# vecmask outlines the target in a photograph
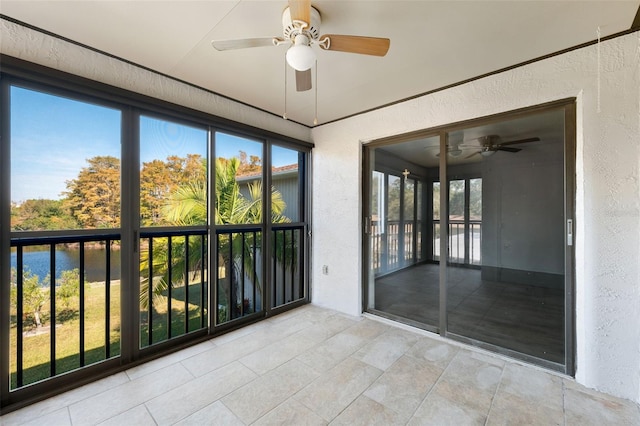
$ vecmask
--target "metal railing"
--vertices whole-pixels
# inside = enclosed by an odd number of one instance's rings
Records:
[[[141,317],[140,326],[140,339],[141,347],[145,347],[202,329],[207,328],[207,302],[208,287],[207,279],[207,228],[185,230],[146,230],[140,233],[140,271],[141,275],[140,304]]]
[[[216,251],[218,258],[216,272],[215,286],[217,304],[216,313],[217,324],[221,324],[262,310],[262,285],[263,281],[260,259],[262,255],[262,228],[258,226],[241,226],[232,228],[224,227],[216,228]]]
[[[271,262],[273,295],[272,304],[273,308],[287,304],[305,298],[304,285],[304,248],[302,243],[304,240],[304,225],[279,225],[272,227],[273,237],[273,258]]]
[[[264,279],[262,271],[262,228],[258,226],[244,226],[216,228],[216,247],[218,255],[218,265],[216,272],[217,324],[222,324],[261,311],[263,307],[263,287]],[[272,257],[268,262],[267,270],[270,275],[271,291],[271,309],[305,298],[304,282],[304,225],[280,224],[272,226]]]
[[[413,222],[407,222],[403,225],[398,221],[387,221],[386,232],[375,220],[371,226],[371,256],[372,268],[375,274],[390,272],[407,266],[422,260],[422,225],[421,221]],[[482,221],[474,220],[468,222],[469,226],[468,236],[465,232],[465,221],[449,221],[449,228],[448,261],[454,263],[462,263],[474,265],[481,265],[481,249]],[[432,260],[440,260],[439,220],[432,220],[432,233],[433,237],[431,242]]]
[[[467,235],[466,230],[465,221],[455,220],[449,220],[448,236],[449,240],[448,247],[448,262],[476,265],[481,265],[482,221],[474,220],[468,222],[469,227]],[[433,235],[434,235],[432,248],[433,260],[440,260],[440,240],[439,236],[440,220],[433,220]]]
[[[386,227],[386,233],[377,221],[373,221],[371,227],[372,261],[375,274],[392,271],[414,263],[421,259],[422,242],[421,221],[416,221],[406,222],[401,226],[400,221],[388,221]]]
[[[11,386],[12,390],[114,357],[119,356],[120,344],[119,324],[113,324],[111,312],[112,292],[111,264],[113,245],[119,245],[120,234],[95,234],[84,236],[48,236],[11,239],[12,254],[15,253],[15,265],[12,269],[11,288]],[[104,293],[100,309],[104,309],[101,347],[87,348],[87,329],[92,325],[85,322],[88,316],[86,292],[89,286],[85,276],[87,250],[93,250],[96,245],[104,248]],[[71,293],[57,294],[63,290],[57,272],[58,250],[67,247],[77,247],[78,253],[77,268],[78,272],[77,283],[68,283],[74,289]],[[68,349],[62,354],[57,329],[65,323],[77,320],[77,337],[65,332],[63,340],[77,338],[77,352],[68,353]],[[31,266],[25,263],[25,252],[38,253],[45,259],[42,269],[47,271],[46,278],[40,283],[39,276],[32,273]],[[60,297],[77,297],[77,304],[71,309],[61,309],[58,303],[65,304],[69,301]],[[32,344],[26,344],[25,339],[38,340]],[[45,317],[48,327],[42,324]],[[24,360],[28,353],[30,361]]]

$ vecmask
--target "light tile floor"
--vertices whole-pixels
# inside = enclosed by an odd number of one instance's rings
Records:
[[[0,424],[51,425],[207,425],[327,425],[476,425],[640,425],[640,410],[638,405],[584,388],[569,378],[448,341],[428,333],[368,317],[356,318],[308,305],[109,377],[0,417]]]

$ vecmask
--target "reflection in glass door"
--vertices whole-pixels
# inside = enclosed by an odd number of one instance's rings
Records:
[[[458,193],[463,186],[461,181],[452,180],[450,185],[450,230],[449,249],[452,259],[448,268],[447,289],[448,332],[559,365],[565,363],[565,242],[564,238],[565,206],[564,110],[560,109],[537,115],[503,122],[496,126],[482,126],[450,134],[451,139],[466,139],[462,146],[469,152],[470,160],[478,160],[482,179],[468,179],[465,183],[472,189],[462,198]],[[529,132],[510,135],[506,129],[525,129],[534,126]],[[483,135],[471,139],[468,135]]]

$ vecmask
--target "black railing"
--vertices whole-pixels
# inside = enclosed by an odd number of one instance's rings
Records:
[[[216,311],[217,324],[221,324],[262,310],[262,274],[259,260],[262,255],[262,231],[260,226],[237,226],[216,228],[216,250],[218,257],[218,262],[216,272],[216,298],[217,302]]]
[[[68,236],[48,236],[11,239],[12,257],[15,253],[11,276],[11,352],[11,391],[15,389],[111,358],[119,355],[120,345],[119,319],[115,325],[111,313],[112,295],[112,271],[111,252],[119,248],[120,234],[95,234]],[[104,249],[104,267],[101,268],[104,280],[103,302],[94,303],[100,289],[88,280],[85,273],[87,268],[86,255],[88,249],[95,255],[98,248]],[[105,311],[100,317],[104,322],[103,332],[96,343],[96,333],[88,331],[91,327],[85,323],[88,317],[94,318],[95,312],[87,312],[88,301],[87,288],[91,287],[91,307],[97,311]],[[77,259],[68,259],[68,254],[77,250]],[[40,282],[40,275],[33,272],[46,273],[46,278]],[[77,340],[76,350],[69,346],[69,342],[73,343]],[[77,304],[70,306],[70,299],[77,299]],[[91,333],[90,342],[87,342],[87,333]],[[25,263],[25,254],[31,257]],[[64,254],[66,259],[57,262]],[[71,270],[60,268],[72,266]],[[77,278],[72,275],[77,269]],[[62,336],[58,337],[58,326]],[[99,261],[92,255],[93,262]],[[64,274],[71,271],[71,276]]]
[[[279,225],[272,228],[273,236],[273,257],[271,262],[273,295],[272,307],[277,307],[305,298],[304,287],[304,248],[302,243],[304,240],[304,225]]]
[[[146,230],[140,233],[140,270],[141,278],[140,301],[141,316],[140,331],[140,345],[145,347],[199,330],[207,328],[207,229],[162,230]]]

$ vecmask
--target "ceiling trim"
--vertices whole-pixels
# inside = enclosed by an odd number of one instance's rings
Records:
[[[546,111],[563,108],[576,102],[576,97],[570,97],[544,103],[478,117],[417,130],[401,134],[384,137],[363,142],[364,145],[377,148],[418,139],[428,138],[472,127],[494,123],[510,119],[524,117]]]
[[[225,99],[254,109],[276,117],[282,118],[281,115],[266,110],[247,103],[216,92],[177,78],[131,61],[93,47],[57,34],[8,16],[0,13],[0,18],[40,33],[100,54],[158,75],[203,91]],[[312,127],[294,120],[287,119],[287,120],[310,129]]]
[[[535,58],[473,77],[428,91],[417,94],[345,116],[316,125],[309,125],[293,120],[288,120],[309,129],[338,122],[392,106],[456,87],[471,82],[508,71],[583,48],[597,44],[599,40],[595,39],[590,41]],[[49,36],[109,57],[158,75],[189,86],[265,113],[275,117],[283,118],[280,115],[236,99],[158,71],[93,47],[84,44],[0,13],[0,18],[14,23]],[[629,30],[619,32],[600,38],[601,42],[621,37],[640,30],[640,5]]]
[[[640,29],[640,5],[638,9],[638,10],[631,26],[631,30],[635,30]]]
[[[540,61],[564,54],[576,50],[597,44],[598,40],[597,39],[587,42],[555,52],[532,59],[513,65],[490,72],[435,89],[398,100],[376,107],[352,114],[311,127],[319,127],[328,124],[334,123],[364,114],[382,109],[399,104],[425,96],[449,89],[471,82],[508,71]],[[630,34],[640,30],[640,20],[640,7],[631,29],[600,38],[600,42],[610,40]]]

